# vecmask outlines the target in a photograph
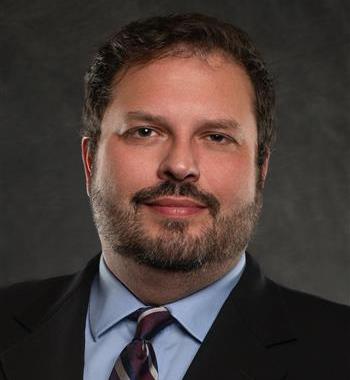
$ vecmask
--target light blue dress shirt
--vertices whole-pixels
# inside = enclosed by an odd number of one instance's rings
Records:
[[[126,318],[129,314],[142,307],[146,306],[117,279],[108,269],[101,254],[99,269],[92,285],[86,321],[85,338],[84,380],[108,380],[116,360],[126,345],[132,341],[136,328],[136,322]],[[165,305],[178,323],[174,323],[168,326],[153,338],[152,343],[156,355],[160,380],[178,380],[182,379],[226,299],[239,280],[245,265],[245,254],[243,254],[236,266],[223,277],[209,286],[175,302]]]

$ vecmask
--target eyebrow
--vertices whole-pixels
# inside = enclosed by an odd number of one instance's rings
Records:
[[[169,124],[165,118],[161,116],[157,115],[155,115],[141,111],[131,111],[126,114],[126,117],[127,121],[135,120],[146,121],[152,123],[160,124],[165,125],[169,125]]]
[[[202,127],[203,128],[207,128],[222,129],[226,130],[228,129],[240,131],[241,127],[239,123],[235,120],[233,119],[229,119],[222,118],[218,119],[213,119],[205,120],[201,123]]]
[[[220,118],[218,119],[205,119],[199,122],[201,129],[207,128],[224,129],[224,130],[231,129],[238,131],[241,130],[241,126],[235,119],[229,118]],[[166,126],[169,126],[170,124],[167,119],[162,116],[158,115],[154,115],[143,111],[131,111],[126,114],[127,121],[135,120],[146,121],[148,122]]]

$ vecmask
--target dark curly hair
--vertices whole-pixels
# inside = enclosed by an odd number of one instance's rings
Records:
[[[80,135],[89,137],[89,148],[93,157],[96,151],[101,130],[100,126],[105,110],[109,103],[113,86],[118,85],[113,81],[117,75],[122,74],[132,66],[148,62],[169,55],[175,55],[185,51],[191,55],[195,54],[205,56],[212,52],[221,52],[227,57],[243,67],[246,71],[254,87],[255,93],[254,105],[258,131],[258,145],[257,164],[260,168],[274,141],[276,132],[274,124],[275,93],[272,79],[261,56],[247,34],[231,24],[203,14],[191,13],[148,18],[131,22],[113,35],[98,51],[90,67],[85,76],[85,99],[83,113],[83,127]]]

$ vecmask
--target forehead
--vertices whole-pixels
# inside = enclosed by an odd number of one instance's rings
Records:
[[[140,78],[157,79],[161,81],[171,77],[176,81],[182,82],[184,84],[183,80],[188,74],[196,79],[206,82],[211,81],[213,84],[221,79],[228,80],[227,84],[235,82],[245,82],[250,95],[254,98],[254,91],[252,83],[244,67],[226,54],[222,52],[218,51],[210,53],[199,53],[183,50],[178,51],[180,52],[168,53],[156,58],[154,58],[144,63],[134,64],[130,64],[126,69],[122,70],[116,74],[111,85],[112,89],[112,99],[117,93],[122,85],[126,82],[130,83],[131,78],[135,80]]]
[[[204,57],[196,55],[186,56],[168,56],[142,64],[131,67],[114,81],[112,96],[106,112],[119,112],[142,111],[159,115],[182,122],[189,122],[198,118],[235,118],[240,123],[249,123],[255,126],[254,107],[254,89],[249,77],[243,67],[219,53],[212,53]]]

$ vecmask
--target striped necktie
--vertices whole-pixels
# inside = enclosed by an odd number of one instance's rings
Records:
[[[108,380],[158,380],[158,368],[155,353],[150,340],[158,333],[168,325],[174,321],[168,310],[164,307],[155,307],[153,308],[143,308],[130,315],[130,319],[137,319],[137,327],[135,335],[132,341],[124,348],[116,362],[111,374]]]

